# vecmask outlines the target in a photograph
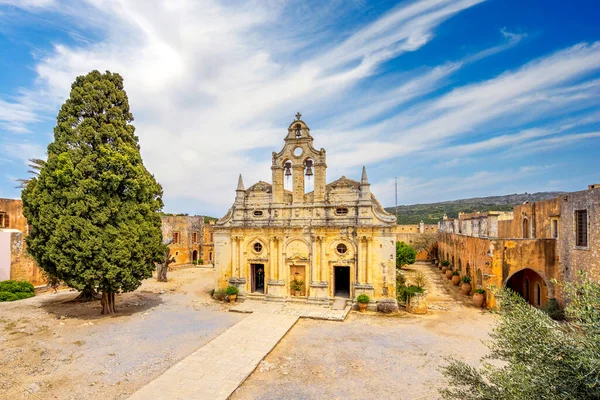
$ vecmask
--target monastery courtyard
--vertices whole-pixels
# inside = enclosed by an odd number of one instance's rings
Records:
[[[170,271],[168,284],[148,278],[137,291],[120,295],[117,300],[118,314],[109,318],[99,316],[97,303],[68,303],[77,293],[67,290],[54,294],[48,293],[18,302],[0,303],[0,344],[0,392],[9,399],[72,399],[93,398],[120,399],[167,398],[230,398],[235,399],[330,398],[351,399],[372,398],[437,399],[437,388],[442,385],[439,369],[447,356],[456,356],[474,365],[487,351],[483,343],[492,327],[495,315],[477,309],[431,265],[415,264],[406,272],[425,271],[429,278],[429,314],[415,315],[401,311],[391,316],[377,313],[350,311],[343,322],[293,317],[293,305],[286,306],[288,314],[230,313],[231,305],[213,301],[208,294],[214,280],[214,271],[209,268],[191,268]],[[274,338],[261,338],[252,343],[236,340],[236,330],[267,332]],[[214,350],[225,345],[230,352],[214,357]],[[226,392],[210,392],[214,380],[220,380],[219,387]],[[205,362],[198,360],[211,350],[213,359]],[[149,390],[161,386],[170,388],[171,393]],[[193,393],[204,393],[204,397],[194,397]],[[240,358],[230,357],[237,352]]]

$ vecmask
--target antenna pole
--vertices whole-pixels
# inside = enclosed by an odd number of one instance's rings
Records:
[[[398,223],[398,199],[397,182],[397,177],[395,177],[395,209],[396,219],[396,223]]]

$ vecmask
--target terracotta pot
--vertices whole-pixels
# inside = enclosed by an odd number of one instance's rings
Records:
[[[485,299],[485,294],[476,293],[475,292],[473,296],[473,300],[474,302],[476,307],[480,308],[483,306]]]
[[[359,311],[361,312],[365,312],[367,308],[368,304],[369,303],[358,303]]]
[[[449,269],[448,268],[447,266],[442,266],[441,269],[442,273],[446,273],[444,272]]]
[[[229,295],[228,298],[229,296],[229,302],[231,303],[235,303],[237,298],[237,294],[233,295]]]
[[[450,269],[448,269],[448,271],[447,269],[445,273],[447,278],[447,279],[451,279],[452,277],[452,272],[454,272]]]
[[[453,275],[451,279],[453,284],[456,285],[458,285],[460,282],[461,277],[458,275]]]
[[[470,283],[463,283],[461,289],[461,293],[467,295],[470,293],[472,288]]]

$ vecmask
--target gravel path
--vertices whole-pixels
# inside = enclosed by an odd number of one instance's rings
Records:
[[[209,298],[208,291],[213,281],[213,271],[196,268],[169,272],[170,283],[160,283],[150,278],[135,292],[117,296],[117,315],[108,317],[101,316],[99,302],[80,304],[64,303],[77,295],[73,292],[63,291],[56,294],[43,294],[27,300],[0,304],[0,398],[15,399],[80,399],[98,396],[108,399],[123,399],[158,376],[167,369],[245,317],[243,314],[227,313],[227,306],[216,303]]]
[[[482,312],[474,307],[466,296],[462,297],[449,281],[443,281],[437,269],[428,265],[414,265],[410,269],[424,271],[428,275],[430,299],[436,309],[424,316],[417,316],[401,312],[394,316],[385,317],[380,314],[351,312],[344,323],[301,319],[295,326],[238,390],[233,394],[232,399],[373,399],[377,398],[426,399],[437,399],[437,388],[443,385],[442,376],[438,369],[446,356],[459,357],[474,365],[488,351],[481,341],[487,339],[495,318],[492,314]]]

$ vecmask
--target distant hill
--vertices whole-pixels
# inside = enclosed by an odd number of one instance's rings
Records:
[[[427,224],[436,224],[446,213],[449,218],[457,218],[459,212],[473,212],[477,211],[481,212],[490,211],[512,211],[513,207],[527,201],[531,202],[551,199],[565,192],[539,192],[537,193],[527,193],[464,199],[426,204],[403,205],[398,207],[398,224],[417,224],[422,220]],[[388,207],[384,209],[390,213],[395,214],[395,207]]]

